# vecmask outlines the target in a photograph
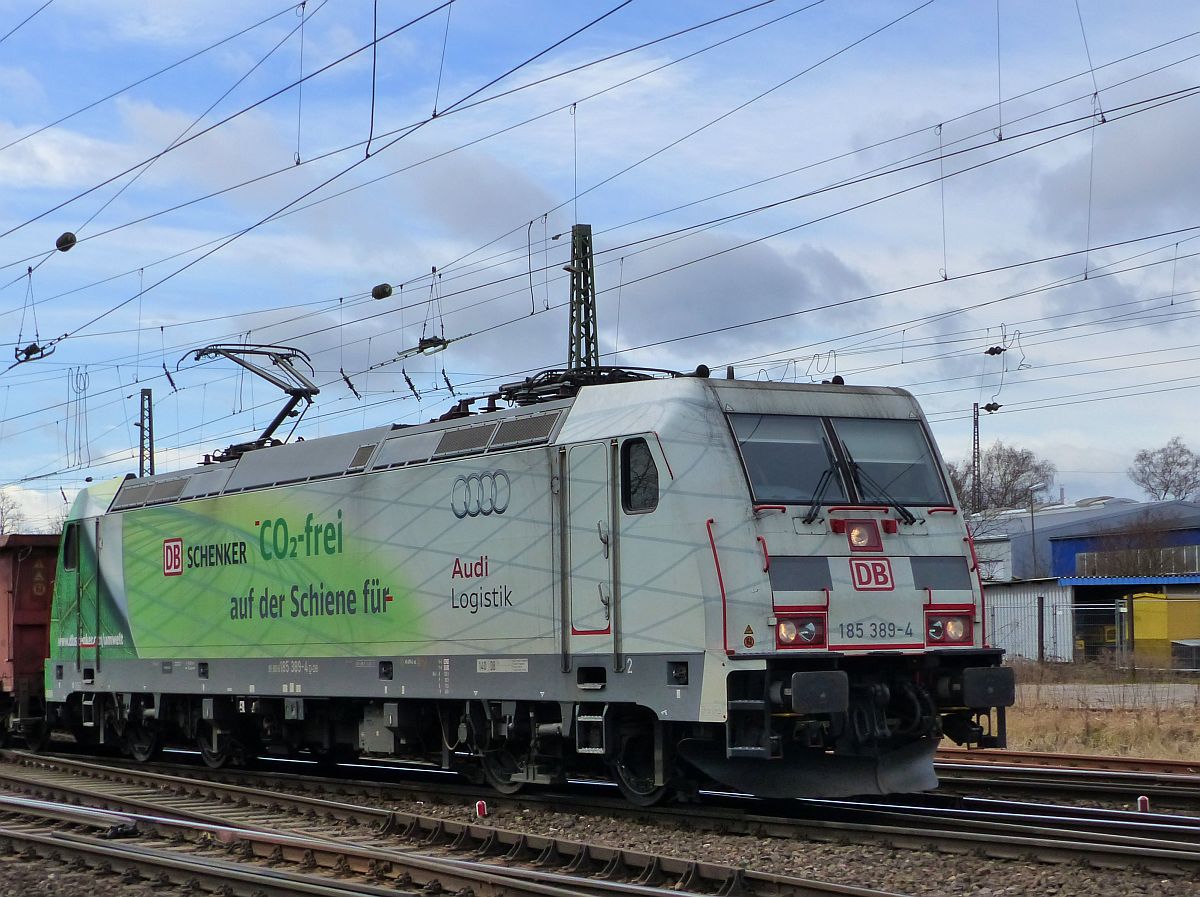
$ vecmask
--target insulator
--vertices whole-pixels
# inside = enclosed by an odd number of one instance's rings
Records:
[[[391,285],[385,282],[377,285],[373,287],[371,292],[372,298],[379,300],[389,298],[393,293],[393,289]]]
[[[58,251],[66,252],[76,245],[77,240],[76,236],[73,232],[67,231],[58,237],[56,241],[56,247]]]

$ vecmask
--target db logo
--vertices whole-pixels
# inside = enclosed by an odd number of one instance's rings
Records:
[[[182,575],[183,570],[182,553],[183,540],[179,538],[164,540],[163,545],[163,570],[164,576],[175,576]]]
[[[852,580],[855,589],[859,591],[890,591],[894,589],[894,583],[890,562],[887,558],[879,559],[867,559],[853,558],[849,560]]]
[[[511,495],[511,484],[507,473],[502,470],[497,470],[458,476],[453,482],[450,499],[450,507],[456,518],[498,515],[502,514],[507,510]]]

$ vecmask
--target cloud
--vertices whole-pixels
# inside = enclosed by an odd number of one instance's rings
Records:
[[[127,2],[115,7],[103,5],[104,15],[99,17],[110,38],[131,43],[157,45],[191,45],[200,41],[210,41],[238,29],[229,25],[229,19],[235,17],[244,22],[243,27],[261,16],[246,16],[246,7],[234,0],[211,0],[202,6],[194,6],[184,3],[163,3],[150,0]]]
[[[649,349],[637,355],[642,363],[651,364],[650,356],[665,355],[675,365],[691,369],[698,361],[721,365],[794,341],[798,345],[812,342],[817,329],[863,319],[869,313],[855,309],[822,316],[817,326],[808,315],[801,315],[768,324],[722,330],[752,320],[777,316],[863,294],[867,289],[863,276],[831,251],[803,243],[789,251],[763,242],[725,252],[743,241],[731,235],[710,232],[668,245],[656,252],[627,259],[624,268],[625,287],[621,289],[620,343],[624,346],[636,346],[710,329],[718,331],[707,337]],[[610,292],[603,299],[608,318],[601,325],[609,331],[615,296]]]
[[[400,200],[406,204],[405,214],[417,213],[460,239],[468,242],[490,240],[512,228],[515,223],[541,216],[556,201],[529,174],[486,153],[467,150],[423,166],[419,175],[407,178]]]
[[[10,111],[16,106],[32,109],[38,108],[45,100],[45,92],[42,84],[34,74],[24,67],[0,65],[0,93],[7,98],[6,104]]]
[[[32,191],[40,189],[73,189],[92,186],[99,175],[117,170],[127,156],[119,143],[86,135],[66,128],[56,127],[24,140],[0,154],[0,178],[10,190]],[[28,134],[31,129],[0,121],[0,144],[7,144]]]
[[[1101,126],[1095,130],[1094,158],[1089,134],[1072,141],[1075,151],[1071,157],[1045,171],[1039,179],[1035,223],[1043,234],[1068,235],[1077,240],[1087,231],[1089,214],[1093,244],[1190,223],[1200,198],[1200,179],[1195,178],[1194,149],[1200,141],[1200,116],[1195,115],[1199,97]]]

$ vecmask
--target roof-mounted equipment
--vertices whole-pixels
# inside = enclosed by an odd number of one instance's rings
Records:
[[[609,366],[597,366],[572,369],[556,369],[546,370],[526,379],[501,386],[496,396],[502,399],[523,406],[558,399],[574,397],[582,387],[587,386],[630,382],[654,379],[660,377],[672,378],[682,376],[678,372],[664,369],[646,368],[629,368]]]
[[[283,407],[255,440],[235,444],[213,454],[210,460],[214,463],[236,459],[248,451],[281,444],[282,440],[274,437],[274,433],[288,417],[296,417],[292,433],[320,390],[294,363],[298,360],[315,375],[311,360],[307,354],[296,348],[283,346],[242,344],[215,344],[194,351],[194,360],[198,361],[208,357],[224,357],[265,380],[283,391],[288,397]],[[250,358],[267,358],[277,371],[261,366]],[[301,402],[305,403],[304,408],[296,411]]]

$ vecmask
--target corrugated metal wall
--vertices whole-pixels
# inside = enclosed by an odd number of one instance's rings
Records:
[[[1061,585],[1052,580],[1009,584],[989,584],[986,588],[986,610],[988,637],[991,645],[1005,649],[1007,657],[1021,657],[1036,661],[1039,657],[1038,597],[1042,596],[1042,653],[1046,661],[1070,662],[1074,660],[1073,588]]]

